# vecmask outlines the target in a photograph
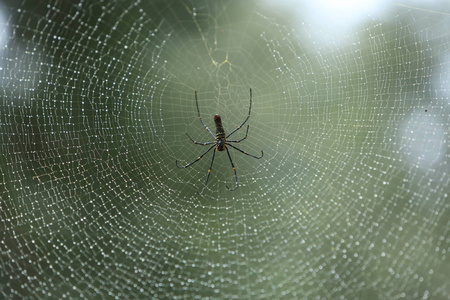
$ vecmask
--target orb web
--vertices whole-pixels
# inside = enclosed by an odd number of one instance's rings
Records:
[[[206,2],[87,1],[71,2],[51,0],[10,2],[1,6],[0,27],[1,136],[0,295],[5,298],[147,298],[302,298],[349,299],[446,298],[450,294],[445,271],[449,269],[449,100],[450,16],[445,7],[412,7],[396,3],[385,3],[382,10],[365,11],[355,27],[319,25],[323,11],[296,10],[292,6],[273,6],[269,3],[228,1]],[[254,95],[248,135],[237,147],[256,156],[263,150],[264,156],[260,161],[229,149],[237,168],[239,188],[231,193],[226,188],[234,183],[233,171],[225,152],[217,152],[209,182],[203,194],[199,195],[208,171],[211,153],[187,169],[176,169],[175,161],[188,164],[207,149],[191,142],[185,134],[202,143],[213,139],[198,120],[194,95],[197,90],[200,112],[205,123],[214,131],[213,114],[221,114],[226,133],[231,131],[247,117],[250,87]],[[335,15],[348,18],[346,7],[339,7]],[[246,126],[232,135],[234,140],[244,137]]]

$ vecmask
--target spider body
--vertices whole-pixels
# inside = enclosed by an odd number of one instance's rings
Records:
[[[216,151],[224,151],[226,148],[226,137],[224,129],[222,123],[221,117],[217,114],[214,116],[214,120],[216,127]]]
[[[238,179],[236,169],[227,146],[229,146],[234,149],[246,155],[250,156],[254,158],[259,159],[263,157],[263,151],[261,151],[261,156],[256,156],[248,153],[242,150],[231,144],[232,143],[239,143],[247,138],[249,127],[248,125],[247,128],[246,133],[244,137],[238,140],[228,140],[229,137],[241,128],[246,123],[250,116],[252,103],[252,91],[250,88],[250,102],[249,111],[247,116],[245,120],[237,127],[226,136],[222,123],[221,117],[217,114],[214,116],[214,120],[216,129],[216,135],[214,135],[210,129],[203,121],[201,117],[199,108],[198,104],[197,93],[195,90],[195,97],[198,116],[200,121],[204,127],[215,140],[211,142],[202,143],[194,141],[186,132],[186,134],[191,141],[195,144],[203,146],[207,145],[211,145],[206,151],[195,160],[188,164],[184,166],[179,166],[176,160],[176,164],[178,168],[186,168],[190,166],[203,158],[210,150],[214,148],[214,149],[210,165],[205,182],[200,194],[202,194],[207,185],[214,161],[215,157],[215,153],[218,151],[227,151],[228,156],[234,173],[235,183],[235,187],[231,189],[227,187],[228,190],[233,190],[237,189],[238,185]]]

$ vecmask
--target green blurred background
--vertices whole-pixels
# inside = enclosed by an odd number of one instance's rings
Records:
[[[120,298],[351,299],[448,299],[449,227],[449,171],[450,9],[448,2],[332,1],[149,1],[48,1],[4,1],[0,9],[0,99],[1,175],[0,246],[0,298]],[[218,151],[207,189],[200,195],[212,154],[188,169],[177,169],[174,162],[189,163],[206,149],[191,143],[185,133],[201,143],[213,140],[196,117],[194,91],[198,91],[200,111],[207,125],[213,127],[213,114],[220,113],[227,133],[240,124],[248,114],[249,88],[253,88],[253,104],[248,137],[238,147],[257,156],[263,149],[265,157],[259,161],[230,150],[237,169],[240,187],[232,193],[225,188],[235,182],[227,155]],[[245,128],[232,137],[243,138]]]

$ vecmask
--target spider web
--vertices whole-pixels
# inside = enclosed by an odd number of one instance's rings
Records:
[[[338,23],[354,14],[343,5],[334,8],[334,16],[324,20],[324,8],[311,7],[302,2],[289,2],[284,5],[245,1],[26,1],[4,2],[0,17],[1,128],[0,298],[215,298],[418,299],[444,299],[449,297],[449,172],[450,10],[445,2],[386,3],[363,12],[351,26]],[[194,93],[197,89],[201,114],[207,125],[213,127],[213,114],[220,113],[227,133],[241,123],[247,115],[250,87],[254,91],[248,138],[237,146],[257,156],[263,149],[265,158],[257,160],[230,149],[241,186],[234,192],[225,190],[235,179],[226,153],[217,152],[208,187],[200,197],[212,154],[187,169],[176,169],[175,160],[185,164],[195,159],[207,148],[192,144],[184,133],[201,142],[212,141],[196,116]],[[245,127],[232,136],[237,139],[245,136]]]

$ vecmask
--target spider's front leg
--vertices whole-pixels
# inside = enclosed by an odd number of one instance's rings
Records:
[[[234,170],[235,183],[235,187],[231,189],[226,185],[226,188],[231,191],[233,191],[237,189],[238,187],[238,180],[237,175],[236,168],[233,162],[230,154],[228,148],[225,148],[227,152],[230,162],[232,166],[233,172]]]
[[[184,166],[179,166],[178,164],[178,160],[176,160],[176,166],[179,168],[186,168],[190,166],[198,161],[203,158],[203,156],[207,154],[209,151],[215,147],[215,145],[213,145],[200,156],[195,160],[192,162]]]
[[[203,187],[200,193],[199,194],[201,195],[205,189],[207,185],[212,169],[213,164],[214,162],[216,149],[215,151],[214,149],[213,153],[209,169],[208,168],[208,173]]]

